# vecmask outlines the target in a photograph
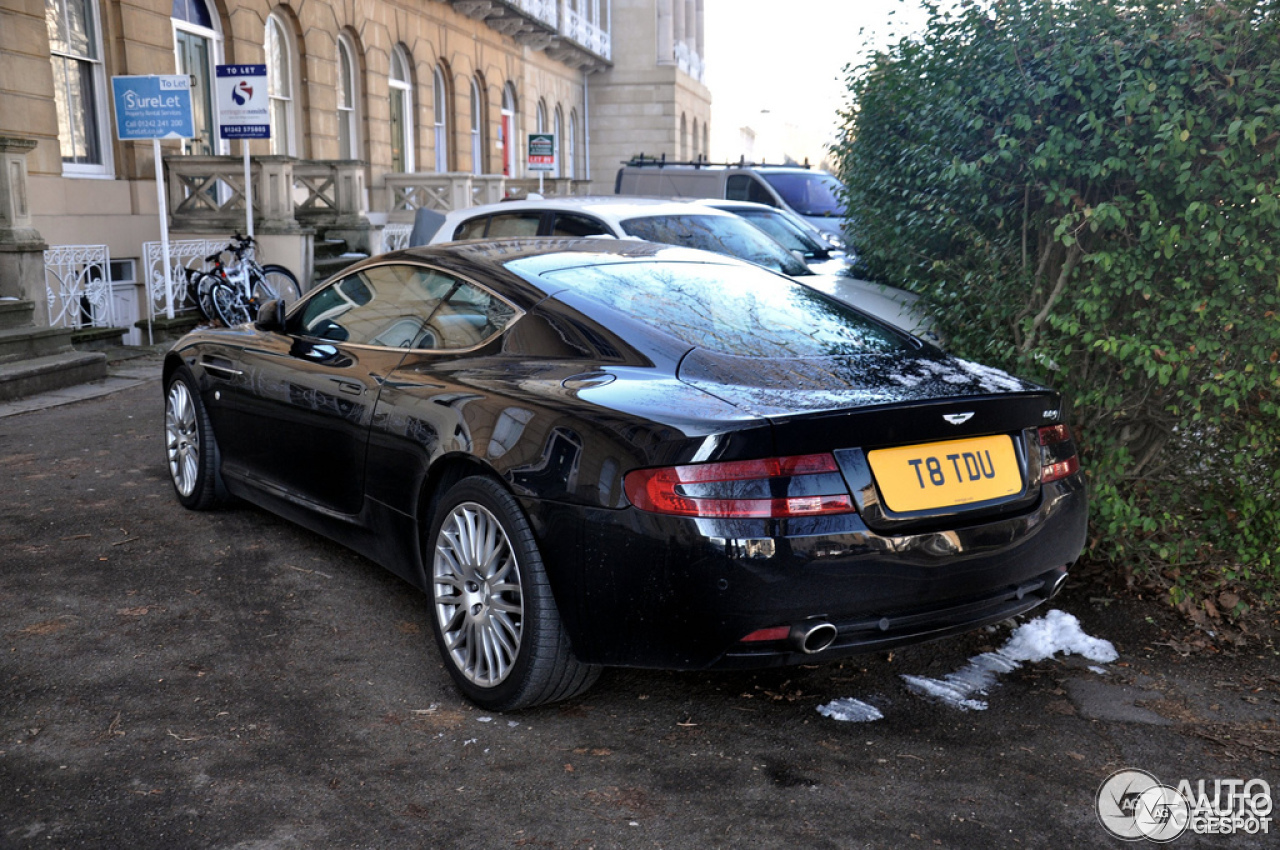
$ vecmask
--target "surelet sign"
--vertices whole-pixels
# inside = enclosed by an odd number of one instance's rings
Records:
[[[112,83],[118,136],[121,141],[135,140],[191,138],[194,134],[189,76],[184,75],[152,76],[112,76]]]

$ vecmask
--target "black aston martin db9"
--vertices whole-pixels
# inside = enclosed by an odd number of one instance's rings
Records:
[[[487,710],[513,710],[577,695],[608,665],[688,669],[726,669],[820,661],[961,632],[1027,611],[1055,593],[1084,543],[1086,491],[1058,393],[951,355],[790,279],[722,256],[635,241],[543,239],[459,243],[384,254],[359,263],[288,308],[268,301],[254,325],[194,332],[175,345],[164,363],[167,459],[179,501],[190,509],[208,508],[229,495],[263,506],[379,562],[429,595],[436,643],[461,692]]]

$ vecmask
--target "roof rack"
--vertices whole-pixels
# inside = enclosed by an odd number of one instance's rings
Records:
[[[623,166],[642,167],[653,167],[662,168],[667,166],[700,168],[707,167],[736,167],[741,168],[771,166],[766,162],[745,161],[745,155],[736,162],[726,162],[714,163],[700,155],[693,161],[668,161],[665,152],[658,157],[647,157],[642,153],[637,157],[622,162]],[[773,163],[772,167],[798,167],[808,169],[812,168],[807,157],[803,164],[791,163]]]

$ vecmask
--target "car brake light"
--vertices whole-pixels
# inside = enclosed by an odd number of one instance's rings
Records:
[[[1066,423],[1038,428],[1038,434],[1042,457],[1041,480],[1042,484],[1065,478],[1076,473],[1079,469],[1079,460],[1072,442],[1072,435],[1069,427]]]
[[[834,457],[829,454],[808,455],[633,470],[625,476],[624,487],[627,497],[635,507],[650,512],[682,516],[730,518],[780,518],[849,513],[855,509]]]

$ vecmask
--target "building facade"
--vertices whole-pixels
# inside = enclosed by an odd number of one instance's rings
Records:
[[[383,235],[404,231],[417,208],[451,209],[527,190],[539,180],[524,164],[529,133],[556,134],[556,168],[542,175],[548,192],[584,192],[597,175],[611,174],[612,160],[632,153],[621,140],[654,138],[654,145],[676,145],[692,121],[698,140],[706,133],[709,102],[696,53],[700,0],[308,0],[0,0],[0,153],[7,171],[0,183],[0,255],[71,245],[103,246],[111,259],[111,279],[136,286],[136,312],[141,319],[158,312],[152,279],[167,266],[146,253],[159,237],[161,205],[176,242],[224,241],[245,219],[246,194],[253,193],[255,233],[266,255],[309,276],[316,239],[337,235],[361,250],[374,251],[395,243]],[[116,76],[185,74],[191,81],[194,133],[190,139],[161,141],[165,194],[157,193],[154,143],[117,139],[110,84]],[[271,139],[244,142],[219,139],[213,80],[216,65],[267,64]],[[0,260],[0,297],[39,300],[43,294],[11,256]],[[243,177],[243,143],[253,164],[248,181]],[[57,319],[51,294],[46,323]],[[191,266],[193,257],[174,258],[169,263]]]
[[[612,192],[616,173],[621,164],[641,155],[684,161],[707,157],[710,137],[711,94],[704,84],[704,0],[612,0],[613,62],[589,78],[591,149],[590,176],[595,191]]]

